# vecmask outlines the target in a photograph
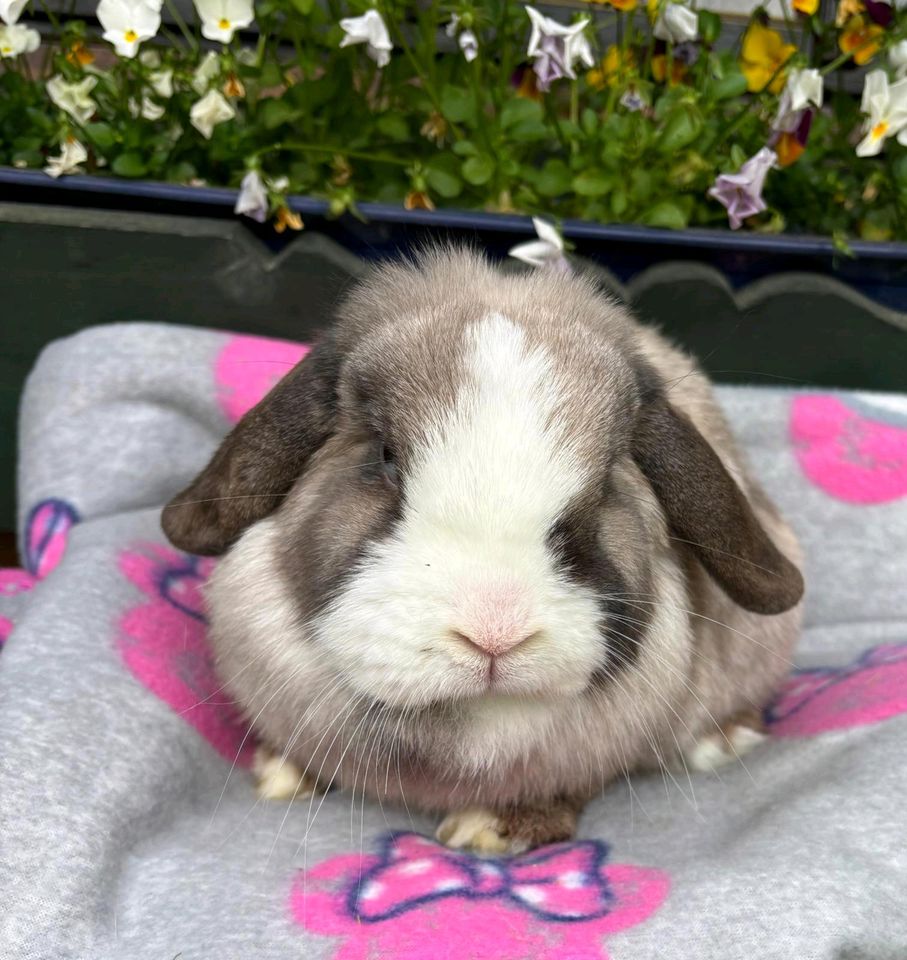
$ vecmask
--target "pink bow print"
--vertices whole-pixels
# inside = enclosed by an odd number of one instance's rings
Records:
[[[548,846],[542,850],[508,859],[482,859],[444,849],[422,837],[407,832],[389,835],[380,859],[349,891],[349,910],[352,915],[365,922],[383,921],[430,902],[449,897],[467,898],[472,900],[496,898],[510,902],[541,919],[557,921],[584,921],[605,916],[614,906],[614,898],[600,870],[607,856],[607,846],[595,840]]]

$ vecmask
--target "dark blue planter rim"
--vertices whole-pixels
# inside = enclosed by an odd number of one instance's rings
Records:
[[[786,254],[797,256],[832,256],[840,254],[830,238],[811,235],[765,235],[699,228],[677,231],[633,225],[609,225],[573,219],[559,221],[564,236],[573,240],[642,244],[755,253]],[[197,187],[157,182],[79,175],[62,177],[56,180],[39,171],[0,167],[0,184],[51,190],[64,196],[68,193],[114,197],[119,196],[218,208],[233,208],[239,191],[233,188]],[[367,221],[528,235],[535,234],[530,216],[451,209],[428,210],[407,210],[397,205],[364,202],[356,205]],[[848,244],[855,255],[860,258],[907,261],[907,243],[854,241]],[[325,218],[329,216],[328,201],[305,196],[288,197],[288,205],[300,214]]]

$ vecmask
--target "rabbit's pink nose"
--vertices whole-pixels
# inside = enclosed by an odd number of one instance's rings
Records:
[[[502,655],[535,635],[524,630],[495,631],[491,630],[474,630],[469,634],[459,630],[454,630],[450,633],[455,639],[477,650],[483,654],[493,657]]]
[[[496,578],[476,584],[470,587],[465,585],[456,607],[456,618],[451,631],[453,638],[491,657],[498,657],[529,639],[535,632],[531,626],[530,604],[526,590],[513,581]]]

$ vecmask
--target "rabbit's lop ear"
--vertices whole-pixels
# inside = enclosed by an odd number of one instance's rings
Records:
[[[336,412],[336,387],[341,358],[331,337],[321,340],[254,408],[247,412],[223,442],[201,474],[163,509],[162,528],[174,546],[195,554],[216,555],[223,553],[247,527],[276,509],[311,457],[332,433]]]
[[[673,535],[688,544],[704,567],[734,601],[747,610],[762,614],[779,614],[797,605],[805,589],[800,571],[778,550],[761,525],[744,495],[713,449],[686,415],[673,408],[660,390],[648,392],[641,409],[632,455],[654,490],[668,518]]]

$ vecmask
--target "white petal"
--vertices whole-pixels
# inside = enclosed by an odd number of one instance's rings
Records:
[[[541,241],[531,241],[515,246],[508,251],[508,255],[523,262],[535,266],[543,266],[560,255],[560,251],[547,242]]]
[[[467,62],[472,62],[478,55],[478,41],[474,31],[466,29],[459,34],[458,42],[461,50]]]
[[[557,229],[550,223],[538,217],[532,217],[533,225],[540,240],[548,244],[559,251],[563,251],[564,247],[563,241]]]
[[[27,3],[27,0],[0,0],[0,19],[9,25],[15,24],[21,15]]]
[[[194,104],[190,110],[190,120],[193,126],[207,139],[211,138],[215,126],[236,116],[235,110],[221,93],[216,90],[210,90],[207,94]]]
[[[193,89],[200,95],[203,95],[211,86],[220,73],[221,67],[219,54],[213,51],[209,51],[202,60],[193,75],[192,84]]]
[[[696,13],[679,3],[669,2],[663,4],[660,16],[655,25],[653,32],[657,38],[675,43],[687,42],[696,40],[698,36],[698,19]]]
[[[888,98],[888,80],[884,71],[879,68],[868,73],[865,78],[861,102],[861,111],[882,117],[887,111]]]
[[[150,74],[148,78],[149,84],[157,96],[163,99],[169,99],[173,93],[173,73],[172,69],[165,69],[156,71]]]
[[[856,147],[856,154],[860,157],[874,156],[881,152],[885,138],[874,138],[870,132]]]
[[[824,90],[823,78],[817,69],[802,69],[790,71],[787,87],[790,93],[791,103],[791,110],[798,112],[806,108],[811,104],[817,107],[822,107]]]

